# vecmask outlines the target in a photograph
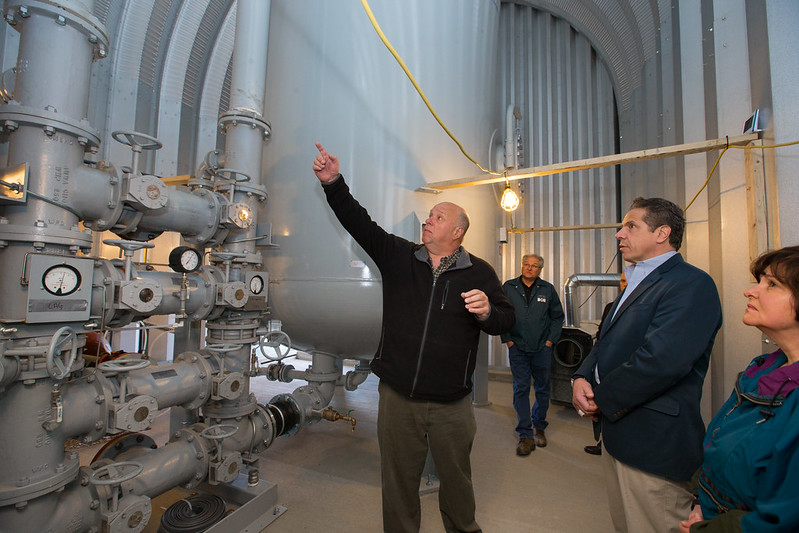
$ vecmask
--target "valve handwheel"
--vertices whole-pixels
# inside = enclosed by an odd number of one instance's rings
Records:
[[[90,482],[95,485],[117,485],[134,478],[143,471],[143,466],[141,463],[127,461],[129,462],[120,462],[108,464],[100,467],[93,471],[89,477]]]
[[[65,378],[70,372],[77,355],[78,345],[76,333],[69,326],[64,326],[55,332],[47,350],[46,357],[46,366],[48,373],[53,379],[60,380]],[[68,350],[65,357],[59,355]]]
[[[156,150],[163,147],[163,143],[156,138],[140,132],[120,131],[112,131],[112,137],[115,141],[133,148],[138,148],[141,150]]]

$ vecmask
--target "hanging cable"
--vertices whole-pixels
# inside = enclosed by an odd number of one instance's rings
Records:
[[[498,176],[503,174],[500,172],[494,172],[483,167],[473,158],[468,154],[463,146],[460,142],[449,130],[436,113],[431,104],[402,59],[388,40],[380,27],[371,10],[367,0],[361,0],[362,5],[366,13],[376,32],[385,46],[396,60],[437,122],[447,134],[455,143],[466,158],[468,159],[483,172]]]
[[[707,186],[713,173],[722,157],[727,150],[731,148],[744,150],[751,149],[772,149],[795,145],[799,144],[799,140],[773,145],[764,145],[766,146],[754,145],[740,146],[736,145],[730,146],[729,144],[721,151],[709,173],[707,179],[699,190],[683,210],[685,213],[688,209]]]

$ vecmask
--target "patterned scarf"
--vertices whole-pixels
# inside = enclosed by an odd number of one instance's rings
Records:
[[[440,259],[438,267],[433,269],[433,273],[434,281],[437,281],[438,277],[452,265],[456,262],[460,255],[461,250],[460,246],[456,251],[449,255]],[[432,269],[432,262],[430,258],[428,258],[428,262]]]

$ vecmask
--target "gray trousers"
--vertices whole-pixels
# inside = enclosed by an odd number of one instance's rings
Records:
[[[475,533],[481,531],[475,520],[475,503],[471,477],[470,455],[476,430],[476,422],[470,396],[448,403],[411,400],[398,393],[381,381],[379,385],[378,437],[381,459],[383,526],[385,532],[418,532],[420,528],[421,510],[419,495],[421,479],[429,446],[440,482],[439,495],[439,508],[446,531]]]

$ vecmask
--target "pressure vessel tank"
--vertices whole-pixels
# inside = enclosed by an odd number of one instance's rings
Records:
[[[380,337],[382,295],[379,272],[372,261],[343,229],[333,215],[311,167],[317,140],[340,159],[341,171],[354,194],[378,224],[393,233],[417,242],[431,206],[445,200],[466,207],[472,223],[463,246],[495,265],[497,256],[496,231],[501,217],[492,185],[458,188],[438,194],[417,191],[428,182],[478,175],[483,172],[466,158],[434,118],[400,66],[378,36],[360,2],[297,0],[272,3],[266,93],[266,117],[272,128],[272,139],[264,148],[263,180],[270,196],[258,219],[271,225],[273,247],[261,247],[268,275],[271,318],[280,320],[296,347],[365,360],[373,355]],[[495,158],[491,153],[502,138],[503,111],[499,100],[498,61],[499,2],[495,0],[371,0],[372,14],[443,122],[470,155],[485,168]]]

